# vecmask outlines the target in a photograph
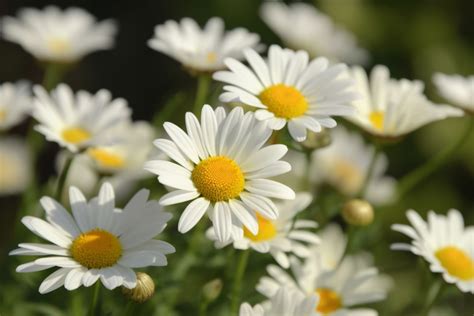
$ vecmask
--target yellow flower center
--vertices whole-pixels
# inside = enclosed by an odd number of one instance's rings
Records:
[[[5,119],[7,115],[6,111],[1,109],[0,110],[0,122],[3,122]]]
[[[99,269],[112,266],[117,263],[122,254],[122,245],[117,237],[107,231],[97,228],[80,235],[74,240],[70,249],[71,256],[81,265],[90,269]]]
[[[356,167],[349,161],[341,159],[334,159],[333,162],[334,166],[330,174],[335,186],[339,188],[342,192],[349,195],[354,193],[358,191],[363,183],[364,177],[360,170]]]
[[[70,45],[68,41],[64,39],[60,38],[53,38],[48,41],[48,46],[50,50],[54,53],[58,54],[62,54],[68,52],[70,49]]]
[[[62,136],[65,141],[69,143],[75,144],[79,144],[84,142],[90,139],[91,138],[91,134],[86,130],[78,127],[71,127],[73,128],[68,128],[62,131]]]
[[[211,202],[226,201],[238,197],[240,193],[244,190],[245,181],[244,176],[239,166],[233,160],[223,156],[214,156],[206,159],[200,162],[194,169],[191,177],[193,182],[200,194]]]
[[[463,250],[453,246],[448,246],[440,249],[435,252],[435,256],[440,262],[442,266],[446,269],[449,274],[462,280],[474,280],[474,260]]]
[[[7,191],[18,182],[19,178],[19,172],[18,163],[14,163],[17,161],[11,155],[2,152],[0,155],[0,192]]]
[[[382,130],[384,126],[384,112],[380,111],[374,111],[370,113],[369,118],[370,121],[373,126],[374,127],[379,130]]]
[[[342,304],[340,296],[334,291],[326,288],[319,288],[315,291],[319,296],[319,302],[316,308],[316,311],[321,313],[325,315],[329,314],[337,310],[342,307]]]
[[[209,52],[208,54],[207,52],[206,58],[209,63],[215,63],[217,60],[217,54],[214,52]]]
[[[269,111],[275,114],[276,117],[289,119],[301,116],[308,110],[308,104],[304,96],[296,88],[282,84],[276,84],[265,89],[259,94],[259,98],[262,103],[267,106]]]
[[[273,238],[274,238],[277,233],[277,230],[273,222],[257,214],[257,219],[259,228],[258,233],[254,236],[245,226],[244,229],[244,236],[249,239],[255,242],[260,242],[269,240]]]
[[[100,165],[104,167],[113,168],[120,168],[124,166],[125,162],[123,158],[119,155],[110,151],[105,150],[107,149],[93,148],[95,149],[89,149],[87,152],[89,155],[91,157]]]

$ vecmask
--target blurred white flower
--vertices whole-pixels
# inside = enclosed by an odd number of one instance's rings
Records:
[[[243,303],[240,307],[239,316],[318,316],[322,314],[316,313],[316,308],[318,300],[318,296],[314,294],[307,297],[298,291],[284,287],[282,287],[272,296],[270,301],[262,305],[258,304],[253,307],[247,303]]]
[[[203,30],[192,18],[183,18],[179,23],[172,20],[167,21],[163,24],[155,27],[155,33],[153,38],[147,42],[150,47],[175,59],[186,67],[196,71],[212,72],[221,69],[225,68],[223,61],[228,57],[242,59],[244,48],[259,48],[260,36],[243,28],[239,28],[225,32],[224,27],[224,23],[221,18],[213,17],[207,23]]]
[[[312,255],[306,259],[303,263],[292,257],[292,271],[295,278],[279,267],[274,265],[267,266],[268,276],[262,277],[257,285],[257,290],[270,299],[282,286],[299,291],[307,297],[316,293],[319,298],[316,310],[324,316],[348,316],[358,313],[362,315],[377,315],[376,311],[371,309],[354,307],[355,305],[371,303],[385,299],[388,290],[391,285],[391,280],[384,276],[379,274],[377,269],[372,266],[372,257],[368,254],[360,254],[343,257],[345,249],[340,247],[345,242],[345,238],[341,238],[341,231],[329,225],[330,233],[323,232],[321,236],[321,244],[313,249]],[[326,248],[322,251],[318,250],[323,244]],[[333,244],[336,248],[332,251]],[[330,253],[330,258],[325,257]]]
[[[119,98],[112,100],[111,93],[107,90],[100,90],[94,95],[84,91],[78,91],[75,95],[68,85],[61,84],[49,94],[42,86],[34,86],[35,96],[33,114],[34,118],[41,124],[34,126],[36,130],[44,135],[47,140],[55,142],[73,152],[77,152],[90,147],[102,146],[112,144],[118,140],[118,134],[111,135],[110,131],[118,125],[130,121],[131,111],[128,107],[127,102],[123,99]]]
[[[432,210],[428,214],[428,220],[425,222],[415,210],[407,210],[407,217],[411,226],[398,224],[392,225],[392,229],[402,233],[412,239],[411,244],[393,244],[390,249],[409,251],[425,259],[430,265],[430,270],[435,273],[442,273],[444,279],[447,283],[454,284],[463,292],[470,293],[474,293],[474,226],[464,226],[464,221],[461,213],[458,210],[450,209],[447,216],[435,214]]]
[[[295,200],[274,203],[279,211],[279,217],[275,220],[270,220],[262,216],[257,214],[257,219],[259,228],[257,234],[253,234],[245,227],[243,236],[236,233],[232,235],[232,239],[226,243],[216,242],[216,247],[220,248],[232,243],[235,249],[246,249],[251,248],[260,253],[270,253],[281,267],[288,268],[290,264],[288,255],[292,253],[300,257],[307,257],[309,254],[309,246],[319,243],[319,239],[315,233],[305,230],[309,228],[317,228],[317,223],[313,221],[300,219],[294,220],[295,216],[308,207],[312,200],[311,194],[305,192],[296,194]],[[215,232],[210,228],[206,235],[212,240],[216,240]]]
[[[257,214],[274,221],[278,216],[278,210],[270,198],[283,199],[295,199],[295,193],[289,187],[267,178],[291,171],[291,165],[279,159],[287,152],[287,147],[281,144],[262,147],[267,141],[272,133],[265,123],[257,121],[251,111],[244,114],[241,107],[234,108],[227,116],[223,108],[212,109],[209,105],[205,105],[202,110],[200,122],[193,113],[186,113],[186,132],[174,124],[166,121],[164,128],[171,139],[158,139],[153,143],[175,162],[156,160],[148,161],[145,168],[158,176],[158,182],[174,189],[159,200],[162,205],[170,205],[190,201],[179,220],[178,230],[184,234],[194,227],[207,212],[211,219],[217,240],[224,242],[230,240],[232,233],[243,237],[244,231],[242,224],[255,236],[259,230]]]
[[[21,81],[15,84],[6,82],[0,85],[0,131],[6,130],[16,125],[26,118],[30,114],[32,106],[32,101],[30,87],[28,83]]]
[[[313,152],[310,170],[310,178],[311,182],[316,183],[327,182],[349,197],[355,196],[359,193],[363,186],[372,160],[374,150],[373,146],[364,143],[363,137],[356,133],[352,133],[341,127],[339,127],[331,131],[331,145]],[[396,189],[396,183],[395,179],[384,175],[388,165],[388,159],[383,153],[379,153],[370,179],[365,194],[363,198],[375,204],[382,204],[390,202],[394,197]]]
[[[372,134],[377,136],[389,138],[397,138],[413,131],[426,124],[450,117],[463,116],[463,111],[447,105],[438,105],[429,101],[423,93],[424,86],[422,82],[416,80],[412,81],[405,79],[398,80],[390,79],[390,74],[388,68],[384,66],[378,65],[371,70],[370,81],[366,72],[361,67],[355,66],[350,69],[349,74],[357,83],[357,90],[364,98],[353,102],[357,110],[356,114],[347,118],[352,122]]]
[[[99,280],[106,288],[111,290],[120,286],[135,288],[137,281],[133,268],[152,266],[167,266],[166,254],[175,252],[174,247],[166,242],[154,239],[157,234],[161,233],[172,216],[168,213],[163,212],[156,201],[148,201],[149,191],[144,189],[135,194],[123,209],[116,208],[113,188],[107,182],[101,188],[98,196],[88,202],[80,191],[74,187],[69,189],[72,215],[54,199],[43,197],[40,201],[46,213],[46,221],[29,215],[22,219],[22,223],[35,234],[53,244],[24,243],[19,244],[19,248],[11,252],[10,255],[23,255],[46,256],[17,267],[16,272],[34,272],[56,267],[60,268],[48,276],[40,285],[39,292],[45,294],[63,286],[68,290],[74,290],[83,285],[88,288]]]
[[[117,28],[114,22],[110,20],[101,22],[97,22],[94,16],[82,9],[73,7],[63,10],[54,6],[49,6],[41,10],[33,8],[25,8],[20,10],[18,14],[18,18],[8,17],[2,18],[1,23],[2,35],[5,39],[19,44],[27,51],[40,60],[56,62],[73,62],[78,60],[90,53],[99,50],[108,49],[112,47],[114,43],[114,38]]]
[[[276,45],[272,45],[269,50],[268,59],[264,60],[255,50],[248,49],[243,52],[250,66],[249,68],[231,57],[224,62],[230,71],[220,71],[214,74],[213,79],[229,84],[223,87],[224,91],[220,96],[220,100],[224,102],[240,102],[257,108],[255,115],[257,119],[267,121],[270,128],[274,130],[280,130],[288,123],[288,131],[297,142],[305,141],[307,134],[307,129],[314,132],[320,132],[323,127],[331,128],[337,125],[332,116],[351,115],[355,109],[349,104],[357,98],[357,94],[351,91],[353,84],[351,80],[339,77],[346,71],[346,66],[342,64],[330,66],[327,58],[318,58],[310,61],[307,53],[303,51],[294,51],[282,48]]]
[[[20,193],[28,186],[32,178],[33,169],[30,152],[26,143],[22,139],[15,137],[0,137],[0,196],[5,195]]]
[[[369,58],[368,52],[364,49],[358,46],[355,36],[346,30],[334,24],[331,18],[320,12],[314,6],[303,3],[294,3],[290,5],[275,1],[264,3],[261,7],[260,14],[262,18],[271,29],[282,39],[285,44],[294,49],[302,49],[307,51],[313,57],[324,56],[336,61],[340,61],[352,64],[364,64]]]
[[[453,105],[461,108],[471,113],[474,113],[474,76],[463,77],[459,75],[449,75],[438,73],[433,76],[433,81],[436,86],[438,93],[442,96]]]

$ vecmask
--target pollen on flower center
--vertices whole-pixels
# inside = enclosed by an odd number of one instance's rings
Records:
[[[436,258],[440,261],[440,263],[447,271],[451,275],[463,280],[474,280],[474,260],[463,250],[453,246],[448,246],[439,249],[435,253]]]
[[[369,118],[370,121],[373,126],[374,127],[379,130],[382,130],[384,126],[384,121],[385,117],[384,112],[380,111],[374,111],[370,113]]]
[[[273,238],[274,238],[277,233],[277,230],[273,222],[265,218],[258,214],[257,215],[257,219],[259,228],[258,233],[254,236],[245,226],[244,229],[244,236],[249,239],[255,242],[260,242],[269,240]]]
[[[73,242],[70,248],[70,251],[72,258],[85,267],[92,269],[98,269],[112,266],[117,263],[122,254],[122,245],[117,237],[107,231],[100,229],[94,229],[86,233],[79,235]]]
[[[289,119],[301,116],[308,110],[308,104],[304,96],[296,88],[282,84],[277,84],[267,88],[260,93],[259,96],[260,101],[277,117],[282,118]]]
[[[325,315],[333,312],[341,308],[342,304],[340,296],[334,291],[330,289],[326,288],[319,288],[315,291],[319,296],[319,302],[316,308],[316,311],[321,313]]]
[[[217,54],[214,52],[208,52],[206,56],[207,61],[210,63],[215,63],[217,60]]]
[[[211,202],[226,201],[238,197],[240,193],[244,190],[245,181],[243,173],[238,165],[233,160],[223,156],[214,156],[206,159],[200,162],[194,169],[191,177],[193,182],[200,194]]]
[[[70,45],[68,41],[64,39],[60,38],[53,38],[48,41],[48,46],[51,51],[55,53],[60,54],[64,53],[70,50]]]
[[[359,190],[362,184],[364,179],[363,175],[358,168],[355,167],[352,163],[342,159],[335,159],[333,163],[334,163],[334,167],[331,172],[331,176],[334,180],[334,185],[337,185],[343,191],[347,194],[351,194]]]
[[[3,122],[5,119],[7,114],[5,110],[0,109],[0,122]]]
[[[104,149],[96,148],[92,148],[94,149],[89,149],[87,152],[98,164],[104,167],[115,168],[119,168],[124,166],[125,162],[123,158],[119,155],[110,151],[108,151]]]
[[[65,141],[73,144],[77,144],[82,143],[90,139],[91,138],[91,134],[86,130],[82,128],[78,127],[73,127],[65,129],[62,132],[62,136]]]

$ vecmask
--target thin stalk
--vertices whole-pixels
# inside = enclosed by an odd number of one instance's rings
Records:
[[[100,291],[101,284],[100,281],[97,281],[95,287],[94,285],[94,289],[91,306],[89,313],[89,316],[93,316],[100,315],[100,305],[99,301]]]
[[[202,298],[200,303],[199,310],[199,316],[206,316],[207,314],[207,310],[209,303],[208,299]]]
[[[422,311],[420,314],[422,316],[428,316],[432,308],[436,302],[436,301],[440,296],[444,287],[444,283],[442,279],[440,278],[439,278],[435,281],[434,281],[428,291]]]
[[[433,156],[429,161],[411,172],[405,176],[399,181],[398,190],[398,197],[399,201],[402,198],[416,186],[426,178],[447,162],[462,146],[468,138],[474,128],[474,118],[471,118],[467,126],[460,136],[452,145],[447,147],[443,150],[439,151],[437,155]]]
[[[135,305],[133,301],[129,300],[125,308],[124,313],[125,316],[129,316],[133,315],[133,312]]]
[[[375,170],[375,166],[377,161],[378,156],[380,152],[380,147],[377,145],[374,146],[374,152],[373,150],[372,156],[366,176],[365,176],[363,184],[357,196],[360,198],[364,197],[368,188],[371,179]]]
[[[231,311],[231,315],[237,315],[239,306],[240,298],[242,283],[243,276],[245,272],[250,252],[248,249],[241,253],[237,266],[235,274],[233,288],[232,292]]]
[[[63,64],[51,62],[52,63],[48,63],[45,69],[42,85],[48,91],[49,91],[56,87],[56,86],[62,79],[67,70],[67,66]]]
[[[61,172],[59,176],[58,181],[56,193],[55,198],[56,196],[56,200],[60,201],[62,197],[62,194],[64,190],[64,187],[67,177],[69,171],[75,156],[73,153],[72,155],[71,155],[67,157]]]
[[[207,98],[210,85],[211,81],[211,77],[206,74],[202,74],[198,76],[197,81],[197,89],[195,101],[193,109],[194,114],[199,117],[201,110],[202,107],[205,103]]]

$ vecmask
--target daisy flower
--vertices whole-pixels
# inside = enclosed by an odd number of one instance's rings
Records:
[[[436,86],[440,95],[450,102],[455,106],[459,107],[468,112],[474,113],[474,76],[463,77],[459,75],[449,75],[438,73],[433,76],[433,81]]]
[[[173,58],[185,66],[195,71],[210,72],[225,68],[223,61],[226,57],[242,58],[242,51],[246,48],[259,48],[259,43],[260,37],[256,34],[250,32],[243,28],[239,28],[225,32],[224,27],[224,23],[221,18],[213,17],[208,21],[203,30],[192,18],[183,18],[179,23],[172,20],[167,21],[163,24],[155,27],[155,33],[153,38],[148,41],[149,47]]]
[[[312,200],[312,196],[308,193],[297,193],[294,200],[275,203],[279,212],[279,217],[275,220],[270,220],[262,216],[257,214],[257,219],[259,228],[257,234],[253,234],[245,227],[243,236],[236,233],[229,242],[223,243],[216,241],[216,247],[220,248],[226,246],[230,243],[233,243],[234,248],[243,250],[251,248],[260,253],[270,253],[281,267],[288,268],[290,264],[288,253],[294,253],[300,257],[306,257],[310,254],[309,249],[305,244],[313,245],[319,242],[317,235],[304,229],[317,227],[317,223],[310,220],[294,220],[295,216],[308,207]],[[209,228],[206,235],[212,240],[216,240],[215,231]]]
[[[174,190],[160,198],[161,205],[170,205],[192,200],[181,215],[177,228],[181,233],[185,233],[195,226],[207,211],[213,225],[217,240],[224,242],[229,241],[233,229],[238,231],[235,233],[243,237],[244,231],[242,224],[255,236],[259,231],[257,213],[270,220],[277,220],[278,210],[270,198],[285,199],[295,199],[295,193],[288,187],[267,178],[290,171],[291,167],[288,163],[279,160],[288,151],[285,145],[272,145],[261,148],[272,134],[264,122],[257,121],[251,111],[244,114],[241,107],[234,108],[227,116],[223,108],[218,108],[214,111],[208,104],[202,108],[201,122],[191,112],[186,113],[186,132],[172,123],[166,122],[164,128],[171,139],[158,139],[153,143],[175,162],[156,160],[147,162],[144,168],[158,176],[158,181]]]
[[[425,259],[430,265],[430,271],[437,273],[442,273],[444,279],[447,283],[454,284],[463,292],[468,293],[474,293],[474,226],[465,227],[463,218],[459,210],[451,209],[446,216],[436,214],[430,210],[426,223],[414,210],[407,210],[407,217],[411,226],[398,224],[392,225],[393,230],[400,232],[413,239],[411,244],[393,244],[391,249],[409,251]]]
[[[0,196],[5,195],[20,193],[28,186],[31,181],[31,175],[33,174],[31,156],[25,141],[16,137],[0,137]]]
[[[363,186],[370,167],[375,148],[373,146],[365,144],[363,139],[359,134],[351,133],[342,127],[338,127],[331,132],[331,145],[313,152],[310,169],[311,181],[315,183],[327,182],[349,197],[353,197],[359,193]],[[368,183],[364,198],[369,201],[376,204],[383,204],[391,201],[395,194],[396,179],[384,175],[388,166],[388,159],[384,154],[379,153],[376,159],[374,168]]]
[[[112,100],[110,92],[106,90],[100,90],[94,95],[84,91],[80,91],[74,94],[70,88],[65,84],[61,84],[55,89],[49,95],[44,88],[40,86],[34,86],[35,99],[34,103],[33,116],[40,124],[35,127],[36,130],[44,135],[47,140],[55,142],[73,152],[77,152],[87,148],[110,144],[117,140],[116,135],[111,135],[108,132],[119,124],[124,123],[130,120],[131,112],[125,100],[120,98]]]
[[[318,300],[316,293],[307,297],[297,291],[283,287],[282,286],[265,306],[258,304],[253,307],[247,303],[243,303],[240,307],[239,316],[275,316],[279,315],[292,316],[317,316],[316,308]]]
[[[45,270],[54,267],[60,267],[43,281],[39,288],[41,295],[50,292],[64,285],[67,290],[74,290],[83,285],[88,288],[99,280],[107,288],[111,290],[120,286],[133,289],[136,285],[136,275],[133,269],[150,266],[167,266],[167,260],[165,255],[175,252],[174,247],[163,241],[153,239],[157,234],[161,233],[172,216],[162,211],[157,201],[148,201],[149,191],[144,189],[135,194],[123,209],[116,208],[113,188],[107,183],[100,188],[99,196],[88,202],[77,188],[71,187],[69,191],[72,215],[54,199],[43,197],[40,201],[46,213],[46,221],[32,216],[25,216],[21,222],[36,235],[53,244],[35,243],[19,243],[19,248],[11,252],[10,255],[30,255],[43,257],[17,267],[17,272],[33,272]]]
[[[6,130],[16,125],[26,118],[26,116],[30,114],[32,101],[31,97],[30,86],[25,82],[20,82],[15,84],[6,82],[0,85],[0,131]]]
[[[339,78],[345,72],[346,66],[342,64],[331,66],[326,58],[318,58],[309,62],[308,54],[303,51],[294,51],[273,45],[269,48],[269,55],[266,61],[255,51],[251,49],[244,50],[244,54],[251,68],[232,58],[225,59],[225,63],[230,71],[220,71],[214,74],[213,79],[229,84],[225,86],[219,100],[225,102],[240,102],[257,108],[255,115],[257,119],[268,121],[269,127],[274,130],[280,130],[288,123],[288,131],[296,141],[300,142],[306,139],[307,129],[314,132],[320,132],[323,127],[331,128],[336,126],[336,122],[331,116],[353,114],[353,109],[349,104],[358,96],[350,90],[352,83],[349,79]]]
[[[347,119],[372,134],[377,136],[389,138],[397,138],[413,131],[426,124],[453,116],[463,116],[463,111],[449,106],[437,105],[429,101],[423,93],[424,86],[421,81],[411,81],[406,79],[396,80],[390,79],[390,74],[388,68],[384,66],[379,65],[374,68],[370,74],[370,81],[365,71],[361,67],[355,66],[349,71],[349,75],[356,81],[358,92],[364,97],[353,103],[357,109],[357,114]]]
[[[367,308],[353,307],[359,305],[384,300],[391,283],[387,277],[379,275],[378,270],[372,266],[372,259],[370,255],[365,253],[343,257],[343,253],[335,249],[336,254],[328,258],[324,258],[326,252],[317,252],[317,247],[312,255],[302,262],[292,257],[292,271],[295,278],[276,265],[271,265],[267,267],[268,276],[262,277],[257,285],[257,291],[270,299],[282,286],[299,291],[307,297],[316,293],[320,297],[315,311],[325,316],[348,316],[357,313],[364,315],[377,315],[377,311]],[[325,245],[328,249],[333,247],[332,239],[327,239],[328,234],[322,234],[321,239],[321,245]],[[327,259],[340,260],[340,262],[331,262]],[[335,232],[333,227],[331,233]]]
[[[91,14],[84,10],[79,8],[70,8],[62,10],[54,6],[48,6],[42,10],[31,8],[22,8],[18,14],[19,18],[7,17],[3,18],[0,22],[3,37],[7,40],[17,43],[30,53],[40,60],[56,62],[73,62],[78,60],[92,52],[111,48],[114,43],[114,37],[117,28],[114,22],[110,20],[104,21],[99,23]]]
[[[302,49],[308,51],[313,57],[320,56],[326,56],[331,59],[354,64],[362,64],[366,62],[369,56],[366,50],[358,46],[355,36],[346,30],[334,24],[331,18],[317,10],[314,6],[303,3],[295,3],[287,5],[282,2],[265,2],[261,7],[260,14],[265,23],[281,38],[286,45],[295,49]]]

